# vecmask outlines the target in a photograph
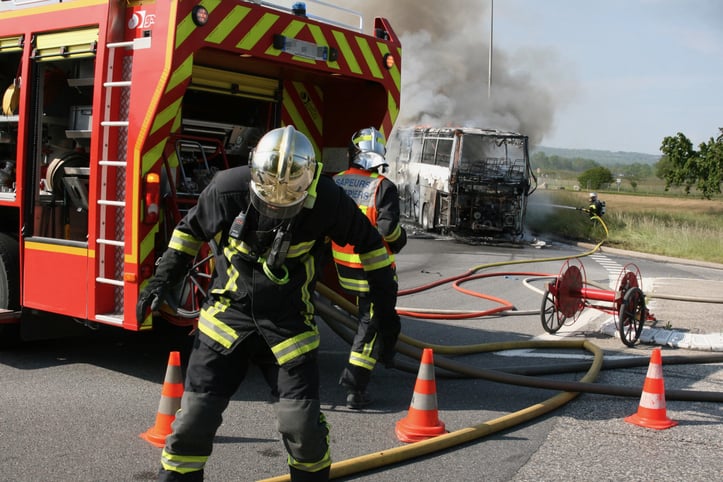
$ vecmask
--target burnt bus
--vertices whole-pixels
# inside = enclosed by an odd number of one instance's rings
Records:
[[[398,128],[390,140],[387,158],[390,164],[387,176],[397,184],[400,194],[400,208],[403,217],[420,226],[424,230],[475,238],[515,239],[522,235],[528,196],[536,189],[537,181],[530,167],[527,136],[518,133],[489,129],[461,127],[432,128],[428,127]]]

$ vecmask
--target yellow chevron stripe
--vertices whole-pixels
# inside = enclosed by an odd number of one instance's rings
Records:
[[[155,87],[149,105],[154,107],[149,110],[153,111],[158,104],[163,95],[161,86],[167,85],[170,70],[172,66],[173,48],[173,33],[170,29],[165,39],[159,38],[161,42],[165,41],[164,56],[162,64],[158,66],[161,73],[158,84]],[[137,138],[133,148],[132,155],[128,162],[135,162],[135,160],[141,158],[143,146],[149,134],[149,129],[152,122],[151,114],[147,113],[143,121],[139,127]],[[140,182],[138,182],[143,172],[136,173],[136,177],[131,181],[131,204],[129,212],[134,213],[140,213]],[[137,247],[139,230],[136,226],[130,233],[130,253],[125,259],[127,263],[137,263]],[[169,18],[176,18],[178,3],[172,2],[169,8]]]
[[[285,91],[283,96],[282,105],[287,114],[290,118],[291,122],[297,130],[310,134],[312,131],[306,123],[305,123],[296,106]],[[317,140],[311,135],[307,135],[314,148],[317,159],[321,159],[321,152]],[[323,127],[323,119],[319,119],[322,124],[319,124],[320,132],[324,131],[320,129]]]
[[[295,38],[297,34],[301,31],[306,24],[307,23],[295,20],[290,22],[286,28],[282,31],[282,35],[288,37]]]
[[[167,159],[168,162],[168,166],[173,169],[173,168],[177,168],[179,165],[179,160],[176,152],[175,149],[174,149]]]
[[[285,93],[283,102],[284,108],[289,116],[291,120],[291,122],[295,127],[299,131],[308,133],[312,131],[308,127],[297,109],[295,104],[290,100]],[[318,156],[318,150],[315,144],[315,150],[317,150],[317,158]],[[309,137],[313,144],[313,141],[309,135]]]
[[[182,99],[183,98],[179,98],[167,107],[158,113],[153,122],[151,129],[151,134],[155,133],[159,129],[175,118],[181,105]]]
[[[168,85],[165,92],[167,93],[178,86],[181,83],[187,79],[190,74],[192,70],[193,62],[193,55],[189,55],[184,61],[180,63],[178,68],[173,72],[169,80]]]
[[[176,41],[175,45],[176,49],[185,42],[190,35],[198,28],[193,21],[192,16],[192,10],[188,15],[179,22],[176,31]],[[220,4],[220,0],[205,0],[200,3],[208,10],[210,16],[214,9]]]
[[[381,61],[381,57],[377,58],[373,53],[366,39],[360,37],[356,37],[357,43],[361,50],[367,65],[371,72],[374,77],[380,79],[384,77],[380,69],[379,65]]]
[[[190,14],[183,19],[184,20],[179,21],[176,31],[175,48],[178,49],[187,39],[193,32],[197,26],[193,22]]]
[[[388,113],[393,125],[399,113],[398,105],[394,95],[390,92],[388,92],[388,103],[387,101],[388,109]],[[383,133],[385,136],[385,138],[389,138],[388,133]]]
[[[309,117],[313,120],[318,132],[323,132],[323,119],[320,113],[320,106],[312,104],[311,106],[316,111],[312,113],[312,110],[307,108],[307,111],[309,111]],[[299,82],[293,82],[292,84],[298,93],[306,92],[306,87],[303,83]],[[317,93],[323,100],[323,92],[318,89],[315,89]],[[301,98],[305,97],[300,95]],[[311,103],[311,100],[308,101]]]
[[[183,110],[179,109],[174,120],[171,128],[171,132],[176,133],[174,132],[178,132],[182,125],[182,111]]]
[[[334,30],[333,34],[337,43],[338,47],[340,51],[340,56],[343,57],[349,66],[349,68],[353,73],[357,74],[361,74],[362,72],[361,68],[357,61],[349,44],[345,35],[342,32]]]
[[[226,39],[229,34],[233,32],[235,28],[246,16],[251,10],[249,7],[237,5],[213,30],[205,39],[207,41],[211,43],[219,44]]]
[[[321,29],[318,25],[310,25],[308,26],[314,40],[317,45],[325,46],[329,46],[329,42],[324,35]],[[334,62],[327,61],[327,65],[330,67],[338,70],[339,68],[338,62],[334,61]]]
[[[238,48],[247,50],[251,50],[261,38],[263,34],[269,30],[276,22],[279,18],[279,15],[268,13],[266,13],[248,32],[237,45]],[[269,55],[274,55],[278,56],[281,52],[271,48],[265,52]]]
[[[388,70],[395,84],[398,88],[400,86],[401,80],[399,68],[396,63],[397,60],[401,58],[401,49],[397,49],[397,53],[390,52],[387,45],[378,41],[377,45],[377,49],[379,53],[378,57],[380,64],[383,57],[386,53],[394,54],[395,62],[393,67]]]
[[[282,31],[281,35],[291,38],[295,38],[296,36],[302,29],[306,24],[306,23],[296,20],[294,20]],[[316,60],[298,56],[292,56],[293,60],[305,63],[312,64],[316,64]],[[282,52],[275,49],[274,50],[273,45],[267,49],[266,54],[271,55],[278,55]]]
[[[155,163],[162,157],[162,153],[165,147],[167,140],[165,137],[160,142],[150,149],[143,155],[142,162],[142,172],[148,172]]]
[[[151,229],[147,235],[141,242],[140,251],[140,262],[146,259],[154,253],[155,247],[155,237],[159,230],[160,223],[156,223]],[[124,258],[126,263],[134,263],[137,261],[128,255]]]
[[[198,3],[207,9],[210,14],[212,12],[221,4],[222,0],[203,0]]]

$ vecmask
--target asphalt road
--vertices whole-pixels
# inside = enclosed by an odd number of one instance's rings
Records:
[[[400,354],[398,361],[410,370],[376,369],[370,388],[376,402],[368,411],[351,411],[344,406],[344,391],[335,383],[348,355],[348,345],[321,320],[322,407],[332,426],[332,455],[335,462],[357,471],[338,480],[401,481],[720,480],[723,469],[720,454],[723,448],[723,406],[719,401],[667,400],[667,416],[679,425],[660,431],[625,423],[624,418],[638,411],[640,397],[583,393],[561,407],[526,422],[453,447],[368,470],[361,470],[408,446],[395,437],[395,424],[407,415],[416,380],[418,361]],[[33,342],[20,349],[0,353],[0,481],[134,481],[156,479],[160,450],[138,437],[154,424],[169,351],[180,350],[184,361],[190,340],[175,333],[134,334],[105,330],[63,340]],[[543,249],[461,245],[448,239],[413,239],[397,259],[401,290],[424,286],[423,292],[399,297],[399,307],[449,312],[484,311],[500,306],[500,302],[460,293],[450,282],[430,286],[481,265],[498,264],[479,273],[505,273],[466,281],[461,286],[513,303],[518,313],[467,319],[403,318],[403,334],[421,343],[455,348],[540,339],[588,340],[603,349],[606,360],[636,359],[639,366],[601,371],[595,383],[642,391],[653,345],[641,343],[632,349],[600,330],[606,315],[589,308],[561,335],[545,335],[539,319],[540,294],[524,284],[530,273],[558,275],[565,257],[583,253],[583,248],[551,245]],[[279,438],[264,383],[254,371],[227,408],[206,473],[208,481],[252,481],[286,474],[285,452]],[[452,433],[492,424],[512,413],[542,404],[561,392],[495,382],[480,378],[459,378],[437,369],[436,382],[439,418]],[[450,360],[474,369],[529,370],[539,367],[590,361],[589,353],[579,349],[514,349],[503,352],[435,355],[437,361]],[[723,393],[722,363],[670,364],[666,360],[715,354],[711,352],[663,345],[662,349],[665,390],[694,391],[692,396]],[[603,283],[614,277],[605,263],[640,263],[643,276],[723,281],[723,270],[648,259],[629,254],[605,253],[604,259],[582,258],[588,279]],[[688,303],[683,310],[688,316],[714,317],[718,306],[708,303]],[[655,312],[657,317],[673,327],[690,329],[692,321],[678,322],[673,309]],[[558,371],[540,377],[558,381],[578,381],[584,373]],[[542,280],[530,284],[542,288]]]

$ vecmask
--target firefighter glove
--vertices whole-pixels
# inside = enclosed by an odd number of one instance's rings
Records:
[[[394,254],[398,254],[407,243],[407,234],[405,229],[400,226],[400,235],[395,241],[387,243],[391,252]]]
[[[154,276],[140,294],[138,300],[136,310],[136,318],[138,323],[142,323],[149,309],[156,312],[164,302],[168,302],[168,296],[169,288],[175,285],[187,271],[191,258],[190,256],[173,249],[168,249],[157,262],[157,267]],[[170,306],[175,310],[176,306]]]

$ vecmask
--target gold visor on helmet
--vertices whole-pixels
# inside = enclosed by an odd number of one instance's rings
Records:
[[[287,219],[296,215],[302,208],[307,195],[307,191],[314,178],[316,164],[313,146],[306,136],[295,130],[293,126],[271,130],[260,139],[251,157],[251,202],[261,214],[272,218]]]

